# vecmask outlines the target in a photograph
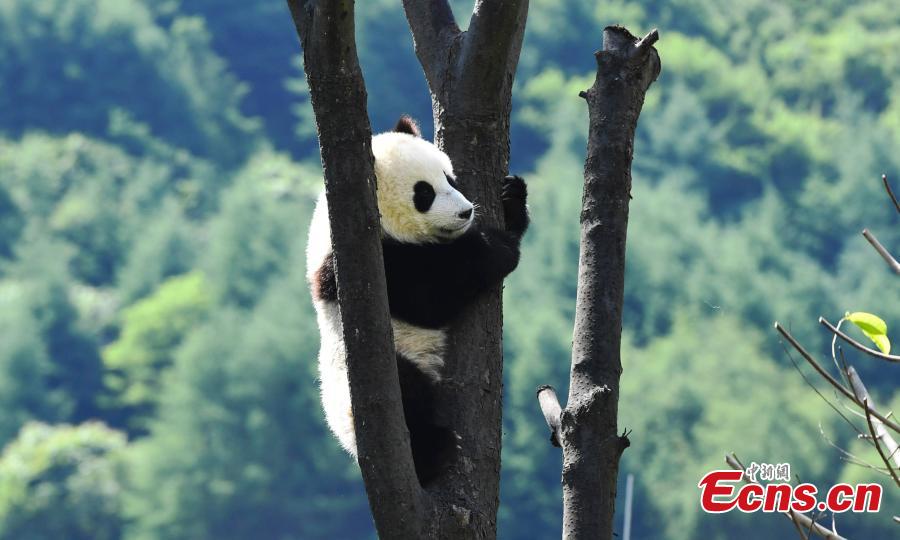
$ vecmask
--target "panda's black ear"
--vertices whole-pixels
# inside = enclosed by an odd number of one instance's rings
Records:
[[[411,117],[407,115],[402,115],[393,129],[394,132],[405,133],[412,135],[416,137],[421,137],[421,133],[417,122]]]

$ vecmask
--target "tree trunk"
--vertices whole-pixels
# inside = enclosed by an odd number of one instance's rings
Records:
[[[346,353],[359,463],[377,530],[382,538],[420,538],[424,519],[424,498],[414,470],[407,429],[404,420],[386,289],[371,146],[371,132],[366,105],[366,92],[356,53],[353,0],[327,1],[287,0],[302,44],[304,65],[317,125],[331,228],[338,294]]]
[[[416,53],[426,74],[432,97],[436,144],[450,157],[464,194],[479,205],[478,219],[487,224],[502,226],[500,198],[501,181],[508,171],[511,92],[523,36],[528,6],[527,0],[482,0],[476,2],[468,31],[460,32],[447,1],[404,0],[403,4],[414,37]],[[502,414],[502,289],[498,286],[473,305],[450,330],[445,384],[437,407],[462,438],[459,464],[429,493],[441,503],[432,533],[439,537],[466,538],[494,538],[496,534],[496,516],[499,505],[499,488]]]
[[[538,397],[555,439],[563,448],[562,478],[564,502],[563,535],[565,539],[612,539],[619,456],[629,444],[626,434],[618,431],[617,414],[621,366],[620,353],[626,241],[634,135],[645,93],[660,72],[659,56],[652,46],[659,36],[655,30],[640,41],[622,27],[609,27],[604,30],[604,48],[596,54],[598,69],[594,85],[580,95],[587,100],[590,118],[581,222],[581,243],[569,394],[567,406],[561,413],[552,388],[539,387]]]

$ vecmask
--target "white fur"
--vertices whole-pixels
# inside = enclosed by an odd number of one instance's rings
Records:
[[[459,213],[473,208],[472,204],[446,180],[454,177],[450,159],[431,143],[408,134],[391,132],[375,136],[372,142],[378,190],[378,201],[383,234],[404,242],[423,243],[451,239],[464,233],[472,223],[474,214],[467,219],[460,218]],[[319,363],[322,399],[328,424],[346,450],[355,456],[356,448],[345,353],[338,304],[314,299],[321,339]],[[413,362],[423,372],[435,380],[440,380],[446,343],[445,330],[421,328],[392,318],[395,349]],[[326,257],[332,250],[327,205],[324,193],[318,199],[310,227],[307,249],[307,278],[311,283]],[[416,210],[413,203],[414,185],[419,181],[428,181],[435,190],[436,197],[429,211],[422,213]]]

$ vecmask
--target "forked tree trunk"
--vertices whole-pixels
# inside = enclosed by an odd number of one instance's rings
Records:
[[[403,417],[385,290],[365,89],[356,54],[354,31],[354,4],[352,0],[287,0],[303,47],[305,68],[318,131],[332,232],[341,319],[343,324],[359,462],[378,533],[383,538],[495,538],[499,499],[502,363],[500,286],[471,308],[451,331],[444,375],[447,382],[437,403],[447,422],[461,437],[460,459],[452,470],[426,493],[417,484]],[[464,193],[481,206],[479,220],[494,225],[500,224],[500,185],[508,169],[510,94],[524,28],[527,0],[477,0],[468,32],[460,32],[446,1],[403,2],[432,91],[437,143],[450,156]]]

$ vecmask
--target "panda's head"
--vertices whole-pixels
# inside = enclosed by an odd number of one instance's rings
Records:
[[[415,121],[404,115],[393,130],[373,137],[372,145],[377,186],[378,202],[382,225],[385,234],[400,241],[412,243],[422,243],[450,241],[465,233],[474,221],[475,207],[458,189],[449,157],[435,146],[422,138]]]

